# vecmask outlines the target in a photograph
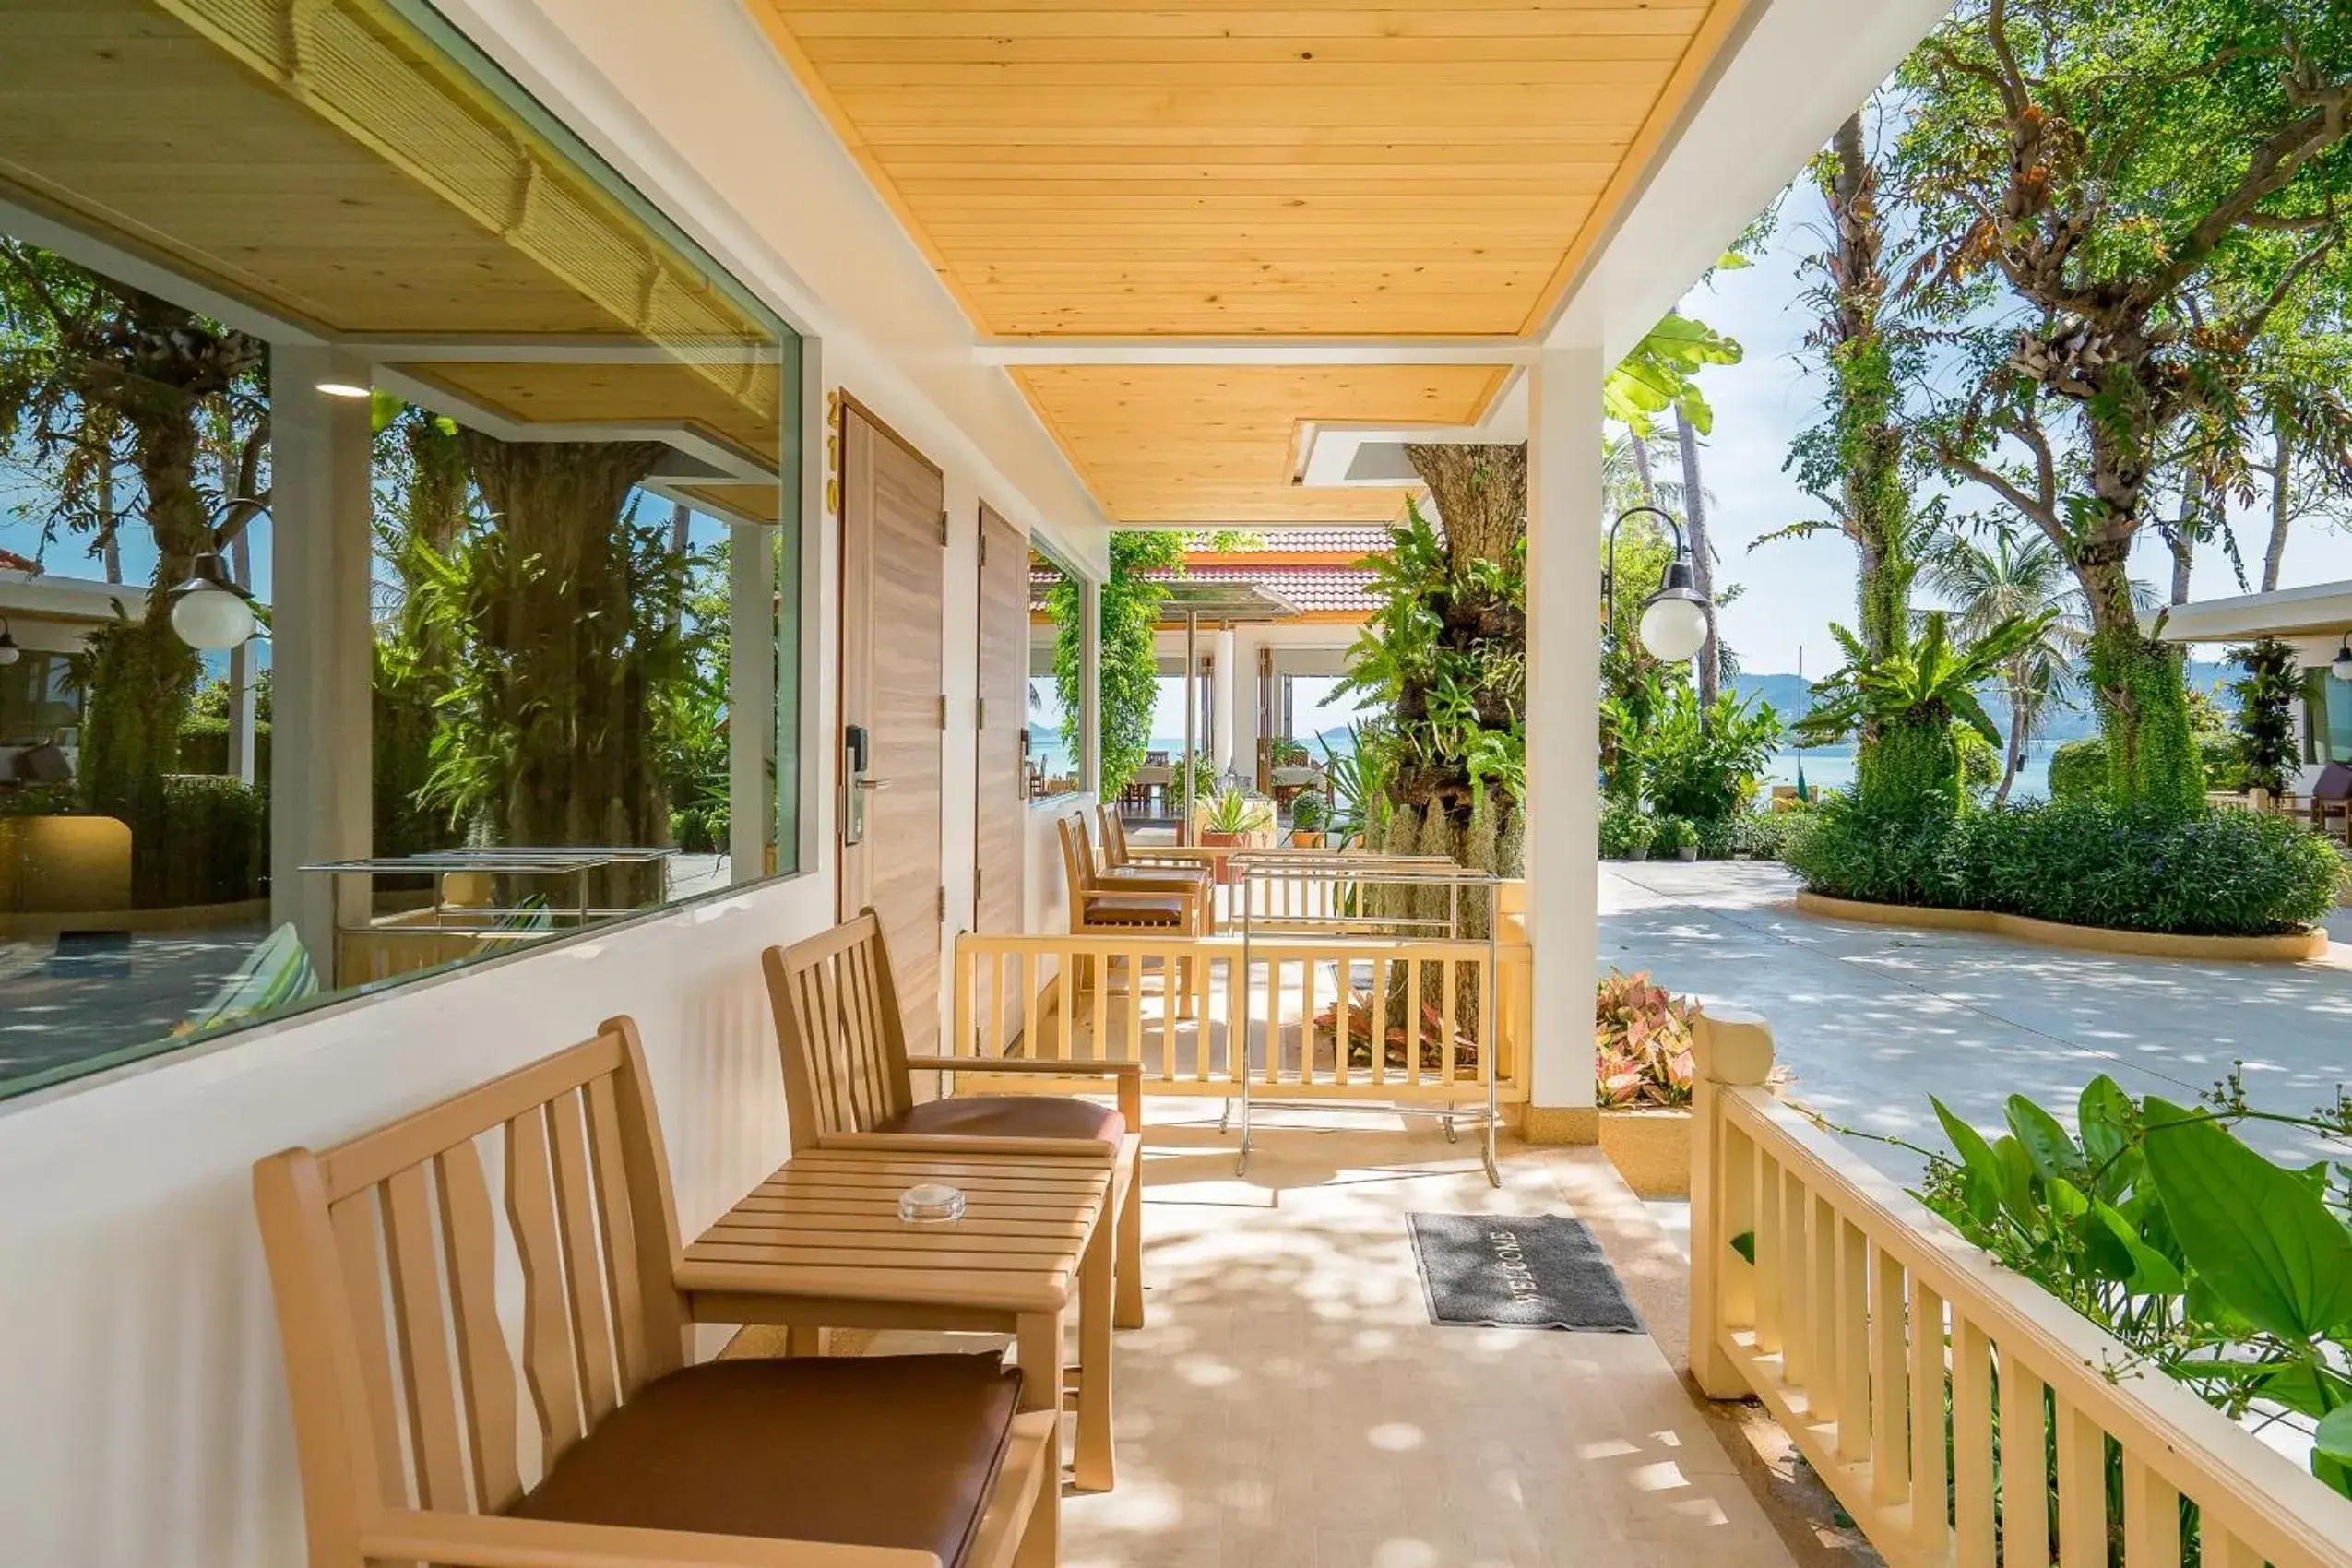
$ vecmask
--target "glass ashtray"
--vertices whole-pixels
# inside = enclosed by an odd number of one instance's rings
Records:
[[[898,1196],[897,1208],[898,1218],[906,1224],[946,1224],[961,1219],[967,1209],[967,1196],[961,1189],[949,1185],[935,1183],[923,1183],[908,1188]]]

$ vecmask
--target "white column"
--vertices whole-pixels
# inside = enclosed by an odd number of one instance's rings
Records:
[[[371,412],[368,399],[324,396],[319,384],[370,385],[368,363],[335,350],[279,345],[271,352],[272,760],[270,774],[270,857],[272,920],[294,924],[323,982],[335,983],[336,927],[362,923],[369,917],[368,878],[302,873],[304,862],[366,856],[371,850]]]
[[[1218,632],[1213,648],[1212,721],[1211,750],[1213,766],[1220,776],[1231,769],[1235,744],[1236,671],[1240,657],[1237,634],[1229,624]]]
[[[776,529],[735,523],[730,527],[730,579],[731,660],[729,675],[730,738],[730,883],[737,886],[758,881],[767,874],[767,851],[776,833],[775,766],[777,740],[777,635]]]
[[[1602,362],[1597,347],[1545,350],[1530,372],[1530,522],[1527,564],[1528,683],[1527,919],[1533,952],[1532,1075],[1526,1130],[1530,1141],[1589,1141],[1597,1137],[1594,1049],[1589,1023],[1597,978],[1598,600],[1602,491],[1600,463]]]
[[[1080,610],[1082,620],[1081,658],[1080,787],[1083,791],[1099,796],[1102,786],[1101,773],[1100,639],[1101,613],[1101,584],[1087,578],[1081,583]]]

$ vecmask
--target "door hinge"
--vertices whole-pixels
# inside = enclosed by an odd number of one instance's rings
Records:
[[[984,697],[976,698],[976,710],[975,728],[984,730],[986,726],[986,701]]]
[[[973,899],[976,909],[982,897],[983,873],[980,868],[975,867],[973,876]]]
[[[943,548],[946,548],[950,541],[950,521],[949,513],[944,508],[940,511],[938,520],[940,543]]]
[[[938,886],[936,902],[937,917],[940,923],[944,924],[947,919],[947,900],[946,890],[944,884]]]
[[[938,699],[938,727],[944,731],[949,728],[948,705],[948,696],[943,693]]]
[[[988,561],[988,537],[984,528],[978,533],[978,551],[980,566],[985,567]]]

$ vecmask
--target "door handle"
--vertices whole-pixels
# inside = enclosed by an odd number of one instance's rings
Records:
[[[871,791],[885,790],[890,787],[890,781],[885,779],[875,779],[861,778],[856,781],[856,788]]]

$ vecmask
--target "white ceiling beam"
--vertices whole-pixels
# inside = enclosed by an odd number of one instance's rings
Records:
[[[1396,365],[1515,364],[1530,363],[1538,345],[1517,337],[1348,339],[1283,338],[981,338],[973,348],[975,363],[1002,366],[1274,366],[1284,367]]]

